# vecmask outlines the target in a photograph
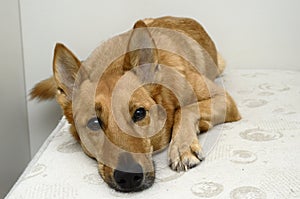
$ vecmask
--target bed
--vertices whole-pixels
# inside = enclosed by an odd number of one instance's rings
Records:
[[[6,199],[28,199],[57,198],[61,199],[86,198],[131,198],[135,199],[148,198],[201,198],[261,199],[268,198],[300,198],[300,71],[276,70],[253,70],[234,69],[226,71],[218,81],[223,83],[225,87],[237,103],[243,119],[237,122],[218,125],[208,132],[200,135],[200,142],[208,141],[208,135],[215,135],[217,141],[212,148],[206,148],[206,159],[198,166],[186,172],[176,173],[167,166],[167,150],[155,155],[157,175],[154,185],[150,188],[141,192],[133,193],[119,193],[108,187],[98,174],[96,162],[85,155],[80,146],[72,137],[68,130],[69,125],[63,117],[59,123],[27,167],[7,196]]]

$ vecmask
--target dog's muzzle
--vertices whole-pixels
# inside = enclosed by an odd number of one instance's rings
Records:
[[[113,176],[116,186],[116,190],[123,192],[131,192],[144,190],[152,185],[154,181],[154,170],[152,174],[148,173],[150,172],[146,172],[143,170],[143,166],[136,162],[130,153],[123,153],[119,156],[117,168],[114,171]]]

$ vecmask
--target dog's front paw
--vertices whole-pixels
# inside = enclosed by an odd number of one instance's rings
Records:
[[[180,171],[185,171],[196,166],[197,165],[203,160],[204,160],[204,155],[203,155],[201,147],[198,141],[198,139],[194,139],[192,143],[186,144],[188,143],[182,143],[174,141],[175,142],[171,142],[168,155],[169,159],[169,164],[172,169],[179,172]]]

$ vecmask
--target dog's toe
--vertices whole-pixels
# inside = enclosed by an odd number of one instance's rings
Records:
[[[188,152],[187,153],[189,154],[182,154],[182,163],[184,166],[184,170],[186,170],[192,168],[196,166],[200,163],[201,160],[197,158],[199,157],[195,156],[193,156],[195,155]]]

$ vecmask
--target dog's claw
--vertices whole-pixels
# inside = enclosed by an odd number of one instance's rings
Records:
[[[202,151],[200,152],[194,152],[197,158],[201,161],[202,161],[206,158],[205,157]]]

